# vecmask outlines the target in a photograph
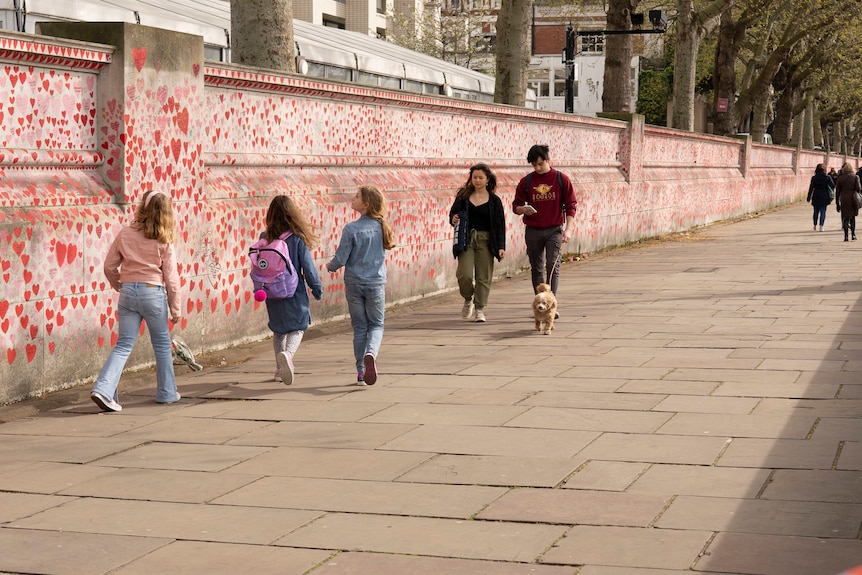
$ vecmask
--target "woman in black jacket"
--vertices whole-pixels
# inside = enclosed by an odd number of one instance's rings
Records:
[[[831,177],[827,175],[824,164],[821,163],[816,166],[815,173],[812,177],[810,182],[807,199],[813,206],[813,222],[815,232],[818,228],[818,219],[819,221],[819,230],[823,231],[827,207],[831,203],[834,196],[835,185]]]
[[[452,251],[458,260],[456,275],[460,292],[465,301],[462,310],[462,318],[478,322],[486,322],[484,311],[487,302],[493,276],[494,259],[501,260],[505,257],[505,244],[506,240],[505,217],[501,199],[494,193],[497,182],[496,176],[486,164],[476,164],[470,168],[470,175],[466,183],[458,192],[449,213],[450,224],[456,227],[457,238]]]

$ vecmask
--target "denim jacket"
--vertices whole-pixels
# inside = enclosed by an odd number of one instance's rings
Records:
[[[383,285],[386,281],[385,253],[383,245],[382,228],[378,221],[366,215],[362,215],[359,219],[349,223],[345,226],[335,255],[326,267],[331,273],[345,266],[344,283],[354,285]]]

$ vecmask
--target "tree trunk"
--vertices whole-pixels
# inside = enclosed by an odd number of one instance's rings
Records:
[[[739,48],[738,39],[741,31],[744,38],[744,26],[736,26],[732,12],[733,2],[721,15],[714,69],[714,81],[715,93],[713,107],[714,134],[727,136],[734,135],[738,132],[738,121],[736,117],[736,105],[737,79],[736,72],[734,68]],[[720,111],[719,103],[722,103],[727,111]]]
[[[692,0],[677,0],[677,9],[676,31],[677,35],[674,57],[674,75],[672,127],[693,132],[694,126],[694,100],[697,53],[700,39],[697,33],[693,4]]]
[[[799,100],[799,89],[795,86],[786,86],[779,96],[776,108],[776,117],[772,135],[774,143],[782,145],[790,142],[793,135],[793,125],[794,109]]]
[[[288,72],[296,72],[292,15],[293,9],[292,0],[230,0],[231,8],[231,59],[233,63]]]
[[[612,34],[605,37],[605,63],[603,79],[602,111],[608,113],[628,113],[632,111],[631,67],[632,53],[632,36],[627,34]],[[607,19],[607,30],[631,30],[631,16],[639,0],[610,0],[608,4]]]
[[[820,142],[815,142],[815,123],[814,104],[812,100],[807,107],[804,116],[805,120],[802,127],[802,148],[810,150]]]
[[[530,33],[531,13],[533,4],[533,0],[502,0],[497,22],[495,102],[520,106],[524,106],[526,101],[527,79],[527,70],[531,56]]]

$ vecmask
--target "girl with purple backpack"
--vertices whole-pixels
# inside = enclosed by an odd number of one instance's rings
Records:
[[[273,333],[273,345],[277,367],[274,377],[274,381],[281,381],[287,385],[293,383],[295,374],[293,358],[311,321],[307,286],[316,300],[322,299],[322,285],[309,250],[317,245],[319,239],[313,232],[311,225],[295,204],[288,196],[278,195],[272,199],[265,217],[266,230],[260,236],[270,243],[288,232],[293,232],[284,240],[288,247],[290,259],[298,275],[298,285],[292,297],[281,299],[266,298],[265,303],[269,319],[268,326]]]

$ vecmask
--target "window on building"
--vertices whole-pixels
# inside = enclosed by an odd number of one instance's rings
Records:
[[[422,93],[423,89],[422,83],[417,81],[409,80],[405,79],[402,84],[402,89],[406,91],[417,93]]]
[[[535,91],[537,97],[549,97],[550,93],[549,69],[532,69],[528,71],[528,87]]]
[[[379,39],[386,40],[387,35],[386,34],[386,29],[384,28],[377,28],[376,30],[376,34]]]
[[[355,75],[355,82],[361,84],[369,86],[378,86],[378,76],[375,74],[361,71],[357,71]]]
[[[376,3],[376,12],[379,14],[385,14],[386,12],[386,7],[387,1],[385,0],[377,0]]]
[[[380,75],[378,78],[378,86],[389,89],[401,89],[401,79],[393,77]]]
[[[345,29],[345,21],[339,18],[326,15],[324,15],[322,20],[323,26],[341,29]]]
[[[603,53],[604,49],[604,36],[599,34],[595,35],[579,36],[580,44],[580,52],[585,53]]]
[[[325,77],[329,79],[340,81],[348,82],[352,80],[352,70],[345,68],[335,66],[325,65]]]

